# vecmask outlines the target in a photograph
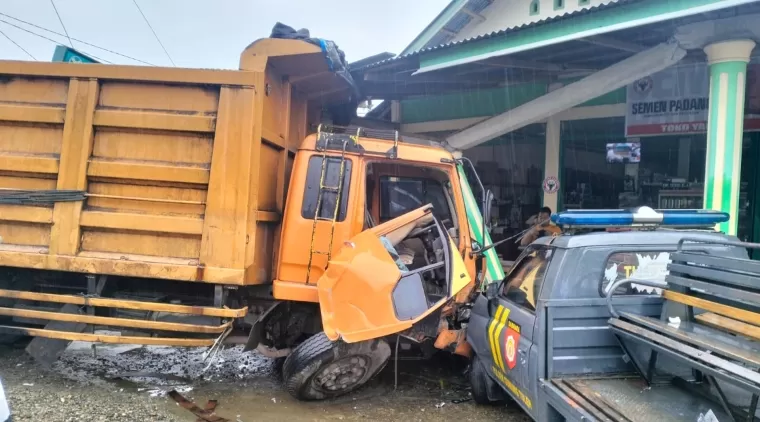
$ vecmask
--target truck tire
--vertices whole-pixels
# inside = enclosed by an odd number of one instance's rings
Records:
[[[471,366],[469,376],[469,380],[471,387],[473,400],[480,405],[500,405],[505,403],[504,394],[502,391],[492,391],[499,388],[490,379],[481,361],[476,354],[474,355],[471,362]]]
[[[383,369],[391,354],[389,346],[382,338],[355,343],[331,342],[322,331],[312,336],[295,348],[285,361],[282,369],[285,388],[296,399],[308,401],[333,398],[353,391],[362,386]]]

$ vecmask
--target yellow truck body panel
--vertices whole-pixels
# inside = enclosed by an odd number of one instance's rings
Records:
[[[320,47],[298,40],[263,39],[252,44],[241,54],[240,71],[165,68],[110,65],[0,61],[0,192],[23,190],[76,190],[86,192],[86,200],[50,204],[0,205],[0,265],[4,266],[240,285],[270,283],[289,176],[295,154],[321,104],[349,96],[350,86],[330,72]]]

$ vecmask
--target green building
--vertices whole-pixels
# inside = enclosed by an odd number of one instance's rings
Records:
[[[386,101],[367,117],[392,121],[402,132],[437,137],[473,160],[497,197],[499,225],[506,235],[524,227],[525,220],[545,204],[554,210],[577,208],[620,208],[645,204],[657,208],[704,208],[728,211],[732,220],[719,228],[744,240],[760,241],[760,165],[760,59],[760,47],[760,0],[453,0],[399,56],[353,69],[364,91]]]

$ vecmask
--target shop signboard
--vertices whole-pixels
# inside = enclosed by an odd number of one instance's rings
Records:
[[[630,137],[683,134],[706,133],[709,103],[708,97],[709,85],[709,71],[706,63],[692,63],[669,68],[641,79],[627,86],[626,136]],[[760,64],[753,63],[748,66],[745,108],[745,131],[760,131]]]

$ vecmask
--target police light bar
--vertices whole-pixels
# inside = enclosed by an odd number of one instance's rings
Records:
[[[729,220],[729,214],[724,212],[708,210],[655,210],[649,207],[640,207],[633,210],[574,210],[557,213],[551,216],[551,221],[558,226],[566,226],[596,228],[619,227],[654,226],[689,227],[711,227]]]

